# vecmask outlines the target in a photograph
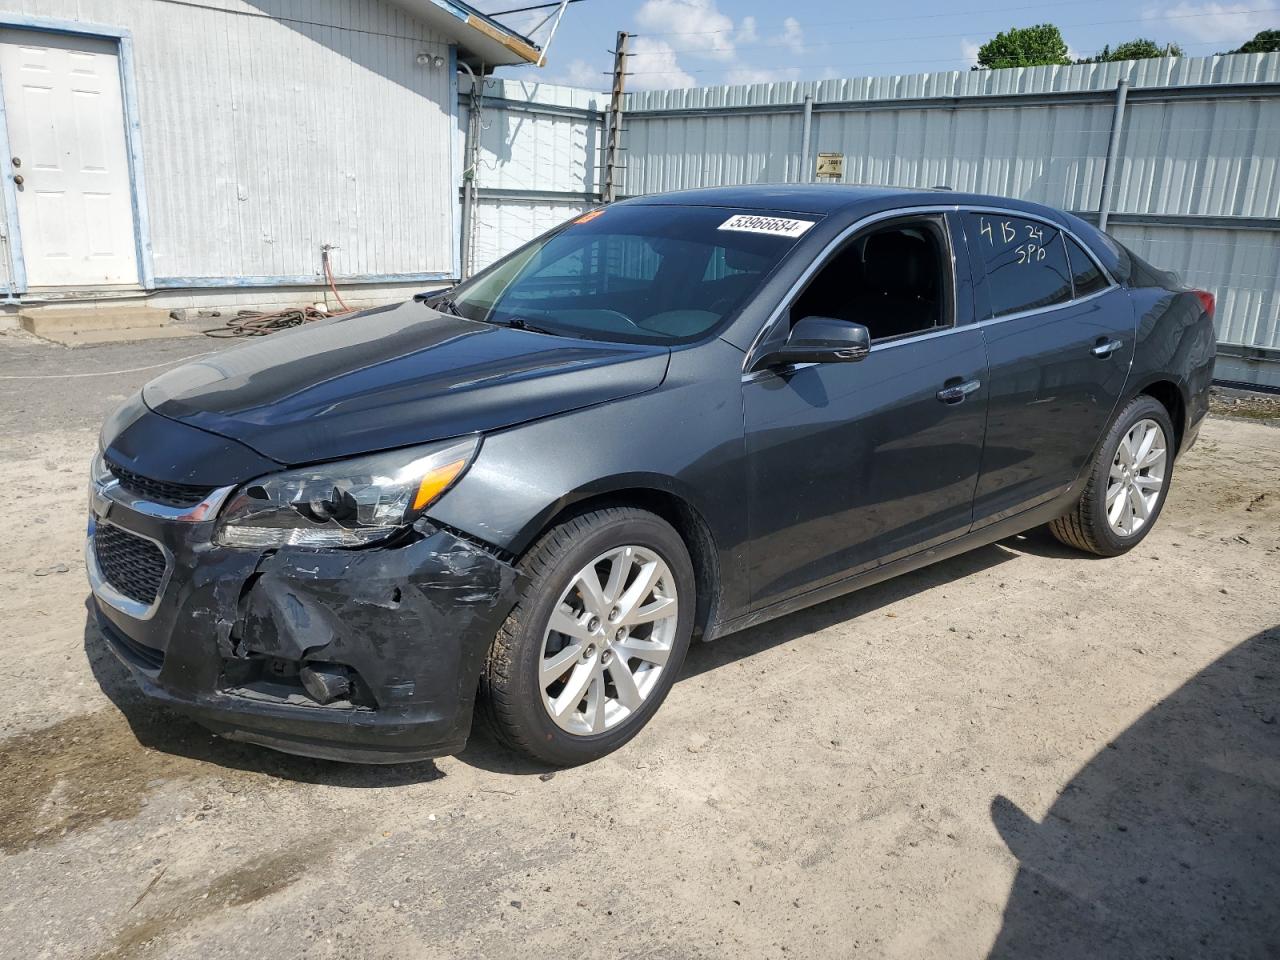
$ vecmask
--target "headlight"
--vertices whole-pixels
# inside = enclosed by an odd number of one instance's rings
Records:
[[[237,490],[223,511],[214,540],[223,545],[243,547],[271,547],[288,545],[312,547],[357,547],[385,539],[416,518],[459,479],[473,459],[481,443],[478,436],[277,473],[249,483]]]

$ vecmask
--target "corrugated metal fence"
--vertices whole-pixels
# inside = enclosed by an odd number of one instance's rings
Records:
[[[629,95],[625,113],[623,194],[630,195],[711,185],[812,180],[817,152],[844,154],[844,182],[920,187],[940,185],[1043,202],[1098,221],[1105,208],[1107,229],[1137,253],[1218,295],[1219,378],[1280,384],[1280,54],[1137,61],[1133,62],[658,91]],[[508,81],[486,82],[475,241],[477,267],[598,201],[603,94]],[[1108,150],[1118,121],[1115,156]]]

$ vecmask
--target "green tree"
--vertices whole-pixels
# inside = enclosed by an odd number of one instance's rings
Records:
[[[1040,24],[1031,27],[1015,28],[1000,33],[979,48],[977,60],[979,68],[997,69],[1046,65],[1070,65],[1066,43],[1058,27],[1051,24]]]
[[[1169,43],[1162,47],[1152,40],[1144,38],[1137,38],[1117,45],[1114,49],[1107,45],[1093,57],[1078,60],[1077,63],[1098,63],[1140,59],[1185,56],[1184,52],[1176,43]]]
[[[1258,32],[1253,38],[1231,53],[1263,53],[1280,52],[1280,30],[1271,29]]]

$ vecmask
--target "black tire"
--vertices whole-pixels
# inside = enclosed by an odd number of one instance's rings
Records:
[[[1176,451],[1174,429],[1166,408],[1151,396],[1140,395],[1128,403],[1115,418],[1090,467],[1082,495],[1070,511],[1050,524],[1049,530],[1063,544],[1100,556],[1111,557],[1125,553],[1143,540],[1154,526],[1164,505],[1172,479],[1173,464]],[[1121,441],[1135,424],[1145,419],[1156,422],[1163,432],[1167,452],[1164,470],[1164,480],[1154,507],[1143,525],[1131,535],[1124,535],[1113,529],[1106,515],[1106,496],[1110,471]]]
[[[572,766],[595,760],[621,747],[643,728],[664,700],[678,674],[689,645],[695,610],[695,576],[687,548],[677,531],[658,516],[634,507],[604,507],[572,517],[545,533],[519,564],[528,581],[490,648],[480,686],[480,705],[494,734],[503,744],[540,762],[558,766]],[[623,545],[635,545],[656,552],[666,564],[676,584],[678,600],[675,635],[668,661],[642,706],[615,727],[599,734],[571,734],[556,724],[545,708],[539,683],[543,637],[555,605],[576,574],[594,558]]]

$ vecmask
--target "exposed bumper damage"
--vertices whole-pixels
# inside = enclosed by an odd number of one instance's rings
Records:
[[[119,510],[90,523],[111,523],[157,541],[168,555],[171,571],[157,609],[147,620],[131,617],[96,595],[95,606],[108,643],[147,696],[190,715],[222,736],[304,755],[359,762],[399,762],[455,753],[469,736],[475,691],[486,650],[515,601],[517,570],[486,550],[422,521],[396,545],[355,551],[284,549],[273,551],[234,550],[212,545],[210,524],[174,524]]]

